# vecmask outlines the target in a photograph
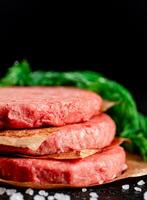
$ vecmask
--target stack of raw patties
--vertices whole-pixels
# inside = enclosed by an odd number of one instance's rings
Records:
[[[100,96],[92,92],[75,88],[65,87],[14,87],[8,88],[0,88],[0,151],[1,155],[0,160],[0,181],[6,183],[22,186],[38,188],[67,187],[80,187],[99,184],[110,181],[122,173],[126,168],[126,160],[124,150],[114,141],[115,133],[115,122],[106,114],[102,113],[103,101]]]

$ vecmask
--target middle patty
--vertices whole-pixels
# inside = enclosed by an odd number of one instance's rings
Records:
[[[56,128],[46,128],[26,130],[10,130],[0,131],[0,153],[12,153],[30,155],[38,155],[57,154],[71,151],[75,150],[92,149],[96,149],[103,148],[109,145],[113,141],[115,134],[115,129],[116,129],[114,121],[106,114],[102,114],[94,117],[87,122],[69,125],[64,126]]]

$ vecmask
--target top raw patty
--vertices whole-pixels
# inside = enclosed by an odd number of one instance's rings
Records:
[[[9,129],[28,128],[32,128],[52,126],[60,126],[68,124],[87,121],[93,116],[97,115],[101,112],[102,102],[101,97],[96,94],[92,92],[75,88],[67,87],[8,87],[0,88],[0,129]]]

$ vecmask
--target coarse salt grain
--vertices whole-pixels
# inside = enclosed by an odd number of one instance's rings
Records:
[[[98,200],[98,198],[92,197],[90,197],[90,200]]]
[[[144,196],[144,200],[147,200],[147,191],[145,192],[144,193],[143,198]]]
[[[98,198],[99,197],[97,193],[95,192],[90,192],[89,195],[93,198]]]
[[[55,199],[60,200],[70,200],[70,196],[68,195],[62,194],[64,193],[56,193],[54,196]]]
[[[54,196],[48,196],[48,200],[54,200]]]
[[[88,190],[86,188],[82,188],[82,192],[86,192]]]
[[[0,187],[0,195],[2,195],[6,192],[6,188]]]
[[[39,195],[35,195],[34,198],[34,200],[45,200],[45,197]]]
[[[138,187],[134,187],[134,190],[138,192],[141,192],[142,190],[142,189]]]
[[[64,200],[70,200],[71,199],[69,195],[64,195]]]
[[[15,189],[6,189],[6,193],[8,196],[12,195],[18,191]]]
[[[39,195],[47,197],[48,196],[48,192],[44,191],[45,190],[41,190],[37,193],[39,193]]]
[[[124,184],[126,185],[122,185],[122,189],[124,190],[128,190],[130,188],[129,184]]]
[[[27,194],[31,196],[34,194],[34,190],[33,190],[30,188],[29,188],[24,192]]]
[[[144,180],[141,180],[137,182],[137,185],[141,186],[145,184]]]
[[[24,200],[24,198],[22,194],[20,193],[14,193],[10,196],[9,200]]]

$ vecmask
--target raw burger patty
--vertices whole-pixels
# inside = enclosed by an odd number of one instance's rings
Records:
[[[16,158],[0,157],[0,178],[2,179],[21,182],[45,183],[58,184],[70,184],[76,186],[86,186],[94,184],[100,184],[110,181],[116,177],[116,176],[120,175],[122,171],[126,169],[126,163],[125,165],[126,160],[125,153],[122,147],[114,146],[109,148],[102,153],[98,153],[83,159],[74,160],[66,161],[52,160],[50,159],[46,160],[36,159]]]
[[[115,134],[115,123],[108,115],[104,113],[94,117],[87,122],[75,124],[68,125],[56,128],[43,128],[39,129],[21,130],[8,130],[0,131],[0,153],[18,153],[30,155],[38,155],[53,154],[67,152],[74,150],[102,148],[107,146],[111,143],[114,138]],[[37,139],[38,135],[44,137],[40,145]],[[10,144],[6,146],[5,140],[6,138],[10,140],[6,142]],[[34,145],[38,145],[37,146],[35,150]],[[33,145],[32,149],[31,148],[30,144]]]
[[[102,105],[102,100],[100,96],[95,93],[88,91],[75,88],[67,87],[14,87],[10,88],[2,87],[0,89],[0,129],[7,129],[30,128],[52,126],[62,126],[66,124],[88,121],[91,117],[100,113]]]

